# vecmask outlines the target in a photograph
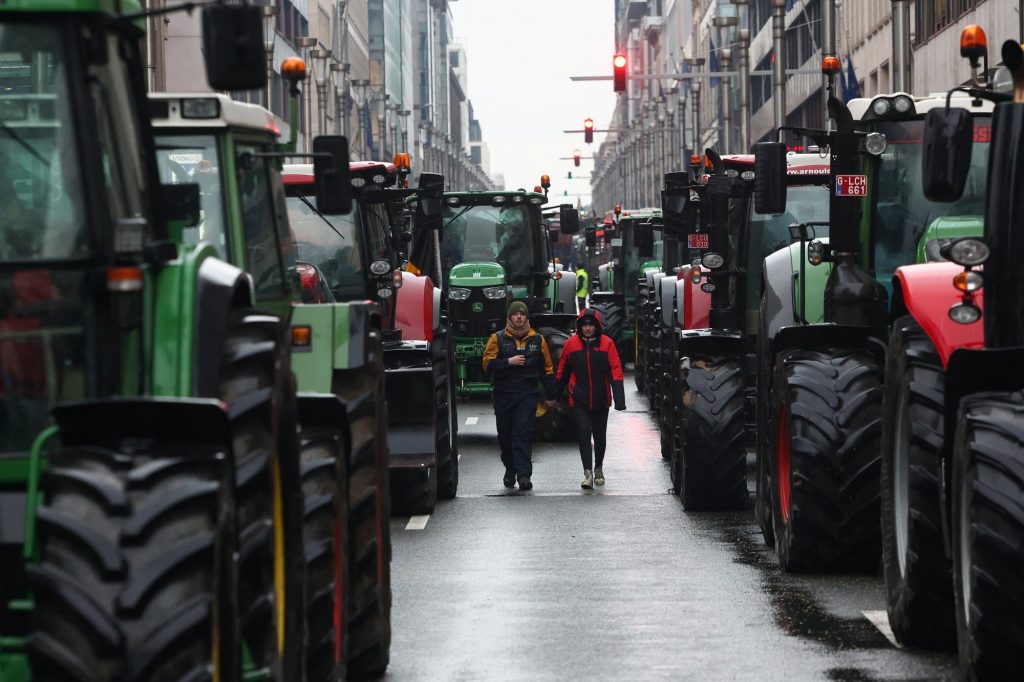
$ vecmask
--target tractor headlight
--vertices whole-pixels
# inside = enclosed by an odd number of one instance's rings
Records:
[[[875,115],[880,117],[885,116],[890,112],[892,105],[889,99],[885,98],[879,98],[872,102],[871,108]]]
[[[483,289],[484,296],[490,300],[500,300],[506,298],[506,288],[503,286],[496,286],[494,287],[487,287]]]
[[[873,132],[867,134],[865,138],[865,148],[868,153],[877,156],[881,155],[887,147],[887,138],[883,133]]]
[[[452,300],[466,300],[470,297],[471,291],[469,288],[461,287],[452,287],[449,292],[449,298]]]
[[[950,308],[948,313],[951,320],[960,324],[971,324],[977,321],[981,318],[981,310],[976,306],[970,303],[959,303]]]
[[[708,252],[702,256],[701,261],[702,266],[709,269],[716,269],[722,267],[724,264],[724,257],[719,254],[712,252]]]
[[[369,267],[371,273],[378,276],[385,275],[391,269],[389,261],[384,260],[376,260],[371,263]]]
[[[989,248],[983,240],[972,238],[963,238],[954,242],[948,247],[950,260],[959,265],[966,267],[981,265],[989,258],[990,252]]]
[[[893,105],[896,112],[901,115],[905,114],[912,113],[914,106],[912,98],[906,95],[900,95],[896,97],[895,96]]]

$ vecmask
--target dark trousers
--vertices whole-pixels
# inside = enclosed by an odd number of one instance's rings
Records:
[[[593,459],[597,469],[602,467],[606,446],[606,434],[609,408],[599,408],[591,411],[584,406],[577,403],[573,408],[573,415],[576,426],[580,453],[583,466],[585,470],[592,470],[592,457],[591,438],[593,438]]]
[[[578,303],[578,311],[582,311],[585,309],[586,305],[586,297],[577,297]]]
[[[538,395],[535,391],[524,395],[506,396],[495,394],[494,401],[498,438],[502,462],[506,468],[511,468],[521,477],[532,477],[532,446],[535,416],[537,407]]]

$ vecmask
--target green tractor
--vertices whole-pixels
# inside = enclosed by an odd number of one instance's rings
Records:
[[[15,0],[0,7],[0,50],[4,55],[0,146],[4,216],[0,228],[0,554],[5,570],[0,586],[0,677],[6,682],[67,679],[302,679],[306,665],[304,515],[297,409],[288,342],[289,302],[272,287],[284,289],[288,273],[282,265],[262,283],[228,260],[223,241],[204,235],[196,185],[161,186],[145,92],[142,47],[145,14],[137,3],[60,2],[44,4]],[[246,90],[266,85],[261,23],[257,8],[208,5],[203,11],[204,51],[210,85],[216,90]],[[258,163],[245,172],[255,188],[248,206],[271,242],[288,232],[269,186],[274,172]],[[324,140],[325,166],[343,164],[344,145]]]
[[[273,114],[259,106],[237,102],[223,95],[150,94],[161,180],[167,184],[198,183],[201,193],[201,220],[192,230],[194,238],[217,244],[226,260],[251,272],[255,286],[270,300],[291,303],[291,363],[297,382],[303,488],[308,500],[318,501],[304,517],[304,542],[308,565],[306,680],[326,680],[347,670],[356,675],[381,674],[388,664],[390,621],[390,567],[388,456],[385,430],[382,344],[377,303],[318,301],[314,282],[319,271],[293,242],[291,226],[263,236],[261,226],[270,223],[269,211],[280,217],[284,203],[284,186],[277,169],[294,148],[296,125],[292,125],[293,139],[282,145]],[[340,214],[326,218],[344,226],[350,218]],[[339,173],[333,183],[348,186],[347,176]],[[282,270],[300,276],[280,279]],[[257,201],[257,196],[269,195],[270,201]]]
[[[651,223],[659,224],[651,241],[655,243],[660,242],[661,209],[639,209],[622,212],[611,236],[611,260],[598,268],[599,290],[591,294],[591,305],[601,313],[605,332],[616,344],[623,362],[634,362],[636,355],[635,320],[638,282],[646,268],[655,268],[661,263],[654,252],[648,249],[641,255],[637,238],[638,226]]]
[[[547,339],[553,362],[557,363],[562,347],[575,328],[576,307],[575,278],[557,269],[553,259],[550,236],[542,215],[543,193],[520,191],[509,192],[482,192],[444,193],[444,224],[439,243],[437,258],[441,272],[454,350],[457,394],[462,397],[490,395],[491,385],[482,368],[483,351],[489,335],[505,328],[507,309],[512,300],[522,300],[529,306],[532,325]],[[569,438],[574,432],[566,404],[550,410],[538,404],[537,434],[544,439]],[[570,205],[557,206],[561,233],[571,235],[579,231],[578,212]]]
[[[920,162],[925,111],[947,106],[946,96],[916,98],[900,93],[851,102],[848,107],[831,98],[828,110],[838,129],[827,134],[798,130],[829,150],[831,158],[829,238],[815,238],[823,223],[795,223],[791,228],[794,243],[765,258],[758,338],[758,472],[755,514],[768,544],[774,544],[784,570],[876,570],[882,548],[878,519],[880,512],[881,385],[893,274],[896,267],[937,251],[936,245],[956,234],[980,232],[985,154],[976,154],[969,198],[953,207],[930,202],[921,195]],[[786,209],[784,185],[773,181],[784,167],[785,147],[780,143],[757,144],[755,204],[759,213],[778,214]],[[991,115],[992,103],[963,96],[949,100],[983,118]]]

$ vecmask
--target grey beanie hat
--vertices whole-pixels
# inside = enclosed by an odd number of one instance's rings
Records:
[[[509,318],[515,313],[521,313],[525,314],[529,316],[527,305],[522,301],[515,301],[509,306],[508,313]]]

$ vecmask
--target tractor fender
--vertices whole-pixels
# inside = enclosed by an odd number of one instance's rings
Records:
[[[217,395],[217,381],[220,374],[221,351],[226,337],[228,320],[227,311],[233,308],[244,308],[253,306],[253,287],[251,276],[235,266],[218,258],[210,257],[202,261],[197,272],[195,313],[194,373],[192,382],[197,396],[211,397]]]
[[[566,313],[576,313],[576,295],[575,278],[570,272],[560,271],[560,277],[556,280],[557,298],[556,304],[561,303],[561,312]]]
[[[54,407],[53,414],[64,446],[83,446],[104,443],[112,437],[179,441],[186,437],[182,430],[183,424],[187,426],[187,440],[222,446],[223,455],[230,457],[232,453],[232,436],[229,417],[225,406],[220,400],[203,398],[112,398],[107,399],[67,402]]]
[[[431,311],[432,315],[432,323],[434,332],[440,331],[442,322],[442,290],[434,286],[432,294],[432,307]]]
[[[429,342],[420,340],[412,341],[404,340],[399,343],[386,345],[383,353],[385,369],[385,388],[388,407],[388,444],[391,468],[418,468],[436,465],[436,409],[424,409],[435,404],[435,378]]]
[[[711,295],[701,290],[700,284],[694,284],[690,278],[691,266],[685,266],[680,272],[680,284],[679,293],[682,297],[682,307],[683,311],[682,322],[682,329],[701,329],[709,327],[709,316],[711,304]]]
[[[761,328],[768,339],[774,338],[781,328],[797,324],[793,296],[793,277],[792,260],[788,249],[780,249],[768,255],[762,265],[763,298],[761,304]]]
[[[893,319],[905,314],[911,315],[929,337],[939,354],[944,366],[948,367],[951,354],[958,348],[982,348],[984,341],[982,318],[972,324],[959,324],[949,318],[948,312],[951,307],[962,300],[962,294],[952,286],[953,277],[963,271],[963,267],[950,262],[934,262],[898,267],[893,278]],[[983,309],[982,296],[974,296],[976,305]]]
[[[654,280],[656,275],[662,275],[666,274],[657,270],[647,270],[644,274],[647,285],[649,289],[654,287]]]
[[[749,344],[747,339],[743,334],[732,331],[726,331],[704,328],[706,329],[678,330],[676,346],[679,358],[695,355],[713,355],[744,356],[749,350]]]
[[[768,361],[773,363],[775,357],[781,352],[792,349],[864,348],[876,356],[879,362],[884,362],[885,352],[884,343],[872,336],[870,327],[864,326],[832,324],[795,325],[781,328],[770,340]]]
[[[352,443],[350,427],[345,404],[337,395],[329,393],[298,392],[296,396],[299,421],[301,428],[323,427],[340,430],[347,445]],[[345,449],[351,452],[351,447]]]
[[[611,293],[609,285],[609,278],[610,264],[606,263],[599,266],[598,271],[598,279],[601,291]]]
[[[673,314],[675,306],[676,286],[677,280],[673,277],[663,276],[656,279],[656,285],[659,289],[659,299],[661,314],[661,324],[666,327],[671,327],[673,322]]]
[[[395,328],[400,329],[404,340],[433,340],[433,332],[436,327],[434,317],[434,286],[429,277],[415,275],[409,272],[402,271],[402,288],[395,293]]]

